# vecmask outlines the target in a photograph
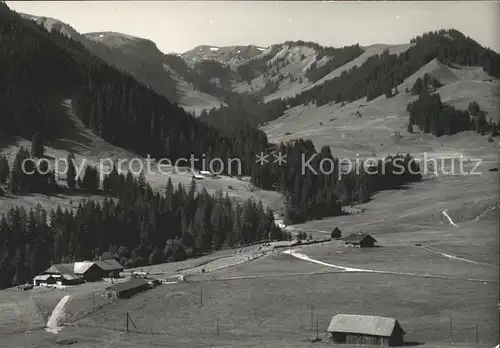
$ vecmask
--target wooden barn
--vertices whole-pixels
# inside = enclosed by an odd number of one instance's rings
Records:
[[[105,259],[107,260],[102,260],[94,261],[95,263],[101,270],[102,277],[108,278],[119,278],[120,276],[120,272],[123,272],[124,267],[120,264],[114,259]]]
[[[106,288],[106,291],[112,294],[118,298],[129,298],[134,295],[150,288],[150,284],[147,280],[139,279],[131,279],[131,280],[115,284]]]
[[[338,314],[333,317],[329,325],[327,330],[331,335],[332,341],[337,344],[341,343],[353,345],[366,345],[389,346],[400,346],[404,344],[403,336],[405,333],[399,323],[396,319],[376,316],[342,314]]]
[[[119,278],[119,274],[123,271],[123,267],[114,259],[109,260],[85,261],[63,264],[55,264],[43,272],[36,276],[33,280],[33,285],[37,286],[48,285],[74,285],[83,283],[85,281],[97,281],[106,277],[115,278]]]
[[[103,276],[101,268],[93,261],[83,261],[79,262],[74,262],[74,273],[82,278],[87,282],[91,282],[101,280]]]
[[[113,259],[107,260],[87,261],[75,262],[74,267],[74,273],[81,277],[87,281],[95,281],[99,280],[103,278],[119,278],[120,272],[123,272],[123,267],[117,261]]]
[[[366,233],[360,232],[356,233],[353,233],[347,236],[343,239],[345,243],[346,246],[363,247],[374,247],[375,243],[377,242],[375,238],[374,238],[370,235]]]

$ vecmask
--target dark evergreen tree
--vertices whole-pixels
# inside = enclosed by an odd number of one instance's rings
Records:
[[[472,127],[470,117],[467,111],[461,111],[442,103],[439,94],[430,94],[424,89],[417,100],[408,104],[406,109],[409,113],[409,124],[416,125],[425,133],[431,133],[437,136],[457,134],[455,133],[468,130]],[[479,129],[484,123],[478,123]]]
[[[88,164],[85,168],[83,179],[82,179],[80,188],[86,191],[91,192],[96,192],[99,188],[99,186],[100,182],[98,169]]]
[[[30,192],[32,188],[32,183],[34,175],[36,172],[35,164],[30,155],[28,150],[22,147],[21,147],[16,154],[13,164],[10,177],[10,191],[15,194],[22,194]]]
[[[76,176],[75,159],[74,154],[70,152],[67,157],[67,168],[66,179],[67,185],[70,190],[75,190],[76,188]]]
[[[0,185],[4,185],[7,181],[8,178],[10,174],[10,169],[8,161],[6,156],[1,154],[0,155]]]

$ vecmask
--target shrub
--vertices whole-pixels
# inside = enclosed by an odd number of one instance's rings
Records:
[[[331,234],[331,238],[333,239],[337,239],[341,238],[342,234],[340,229],[337,227],[335,227],[332,232]]]

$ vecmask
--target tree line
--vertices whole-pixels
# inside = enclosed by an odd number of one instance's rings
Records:
[[[410,93],[418,95],[418,99],[408,104],[406,109],[409,114],[408,132],[414,132],[413,126],[417,126],[423,133],[430,133],[438,137],[445,135],[452,135],[464,131],[473,130],[482,135],[489,134],[492,136],[497,136],[499,132],[499,125],[490,118],[488,122],[486,118],[487,113],[480,108],[479,104],[475,101],[469,103],[467,110],[459,110],[442,102],[439,93],[434,93],[429,89],[433,89],[442,84],[437,80],[424,75],[424,79],[417,79],[412,88]]]
[[[335,48],[331,47],[328,49],[326,54],[320,51],[316,57],[316,59],[306,71],[305,76],[308,80],[314,83],[318,81],[325,76],[336,69],[344,65],[354,59],[360,56],[365,50],[357,44],[356,45],[348,46],[340,48]],[[325,54],[329,59],[324,64],[318,65],[318,60],[319,62]]]
[[[268,55],[264,55],[259,57],[256,57],[241,64],[237,66],[236,71],[240,81],[246,81],[249,83],[256,77],[266,72],[270,67],[270,65],[268,61],[269,57],[276,55],[282,47],[281,45],[274,45],[270,47],[270,51]]]
[[[433,59],[437,59],[444,64],[455,64],[469,66],[482,66],[489,75],[500,78],[500,55],[490,49],[486,49],[470,38],[455,30],[442,30],[427,33],[410,40],[414,45],[400,55],[392,54],[387,50],[380,55],[376,55],[369,58],[362,64],[354,67],[337,77],[302,93],[290,100],[290,104],[294,106],[313,101],[319,106],[331,102],[350,102],[365,97],[369,101],[388,92]]]
[[[197,193],[194,179],[188,189],[179,184],[176,189],[169,178],[163,195],[154,191],[141,174],[137,179],[129,171],[126,175],[119,172],[116,164],[100,185],[98,169],[86,165],[83,177],[76,177],[73,154],[68,154],[67,188],[60,186],[52,179],[23,174],[19,165],[22,159],[33,158],[28,149],[19,148],[10,172],[6,156],[0,156],[0,180],[18,194],[41,192],[51,194],[58,192],[78,193],[79,191],[104,194],[108,196],[102,203],[91,201],[80,203],[75,211],[56,209],[49,212],[39,207],[28,212],[23,208],[12,208],[0,223],[0,236],[6,246],[0,255],[5,286],[24,282],[51,263],[76,261],[96,258],[104,252],[112,252],[127,268],[180,260],[223,247],[250,243],[266,239],[290,239],[290,235],[275,226],[273,212],[260,202],[248,200],[241,204],[234,202],[220,191],[210,196],[205,189]],[[410,155],[396,155],[356,169],[341,174],[341,164],[326,146],[317,154],[311,141],[298,140],[292,143],[279,145],[275,150],[287,156],[285,165],[270,163],[252,168],[252,183],[257,186],[282,192],[285,197],[284,221],[288,224],[344,214],[342,206],[369,201],[372,194],[380,190],[396,188],[407,183],[420,180],[419,167]],[[43,154],[43,145],[35,138],[31,149]],[[304,172],[302,155],[307,159],[307,167]],[[27,265],[28,260],[33,260],[33,266]]]
[[[352,163],[349,169],[347,163],[334,157],[329,147],[325,146],[317,153],[311,140],[299,140],[284,144],[280,143],[275,152],[286,156],[286,163],[274,163],[271,158],[270,162],[256,168],[252,175],[252,182],[255,186],[282,192],[286,201],[284,214],[286,224],[293,224],[311,220],[319,219],[330,216],[338,216],[344,214],[343,206],[367,202],[378,191],[398,188],[406,184],[421,180],[421,174],[419,165],[411,155],[394,155],[372,163],[366,162]]]
[[[444,64],[455,64],[469,66],[482,66],[490,76],[500,78],[500,55],[493,51],[483,47],[470,38],[453,29],[429,32],[411,39],[412,46],[406,51],[399,54],[391,54],[387,49],[379,55],[370,56],[363,64],[355,66],[338,76],[310,89],[302,92],[295,96],[277,100],[273,100],[267,103],[257,102],[250,109],[247,105],[237,104],[231,105],[232,110],[230,116],[227,111],[210,110],[204,118],[205,122],[216,127],[222,124],[230,124],[235,125],[244,120],[252,122],[257,125],[277,119],[288,109],[296,106],[313,104],[319,106],[331,103],[351,102],[366,97],[368,102],[382,95],[390,97],[398,93],[397,86],[431,60],[436,59]],[[341,62],[343,54],[354,56],[361,52],[355,46],[345,48],[340,58]],[[442,83],[428,75],[424,78],[426,84],[438,88]],[[420,78],[416,90],[412,91],[415,95],[419,95],[419,90],[425,83]],[[311,75],[318,69],[313,69],[309,74],[312,80],[318,78]],[[318,76],[323,75],[322,71]]]
[[[248,159],[266,148],[268,142],[246,141],[250,138],[262,138],[262,134],[248,128],[227,134],[195,118],[122,71],[117,70],[90,53],[83,45],[55,31],[49,32],[31,20],[22,18],[2,3],[0,7],[0,41],[0,74],[3,82],[0,86],[0,128],[7,135],[17,135],[29,139],[38,131],[46,140],[66,133],[67,117],[61,105],[62,100],[70,100],[74,113],[95,133],[110,142],[144,156],[148,154],[156,158],[166,157],[173,161],[179,158],[188,158],[192,155],[199,159],[204,154],[208,160],[215,158],[226,160],[228,156]],[[248,171],[250,162],[242,166]]]
[[[49,211],[44,210],[40,205],[28,211],[22,207],[11,208],[0,220],[0,289],[29,281],[38,273],[55,263],[95,259],[104,253],[110,253],[126,267],[135,267],[181,260],[225,247],[231,247],[268,239],[280,240],[290,239],[290,235],[281,231],[274,223],[273,212],[261,203],[250,199],[240,203],[236,203],[219,191],[211,195],[204,189],[197,193],[194,179],[187,189],[179,184],[176,188],[169,178],[163,193],[156,192],[146,183],[144,176],[134,177],[129,171],[125,176],[114,167],[103,183],[103,190],[110,196],[102,202],[89,200],[80,202],[74,211],[58,207]],[[85,172],[82,182],[91,179],[96,174],[90,169]],[[96,190],[93,186],[84,186],[80,190]],[[0,158],[0,166],[5,162]]]

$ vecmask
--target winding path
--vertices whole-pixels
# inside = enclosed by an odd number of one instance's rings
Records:
[[[448,214],[447,211],[447,209],[446,209],[442,211],[442,214],[447,218],[451,225],[452,225],[458,228],[458,226],[456,225]]]
[[[437,250],[429,248],[429,247],[422,245],[422,248],[430,252],[438,254],[442,256],[450,259],[464,262],[473,264],[491,267],[498,267],[496,265],[475,261],[450,254]]]
[[[303,260],[306,261],[319,264],[325,266],[334,268],[342,270],[345,272],[359,272],[381,274],[387,274],[407,276],[423,277],[428,278],[440,279],[459,280],[463,280],[475,282],[492,283],[499,283],[498,281],[494,281],[486,279],[470,278],[453,277],[437,275],[417,273],[405,272],[388,271],[367,269],[354,268],[331,264],[318,260],[312,258],[306,255],[307,254],[300,253],[293,249],[289,249],[282,252]]]

